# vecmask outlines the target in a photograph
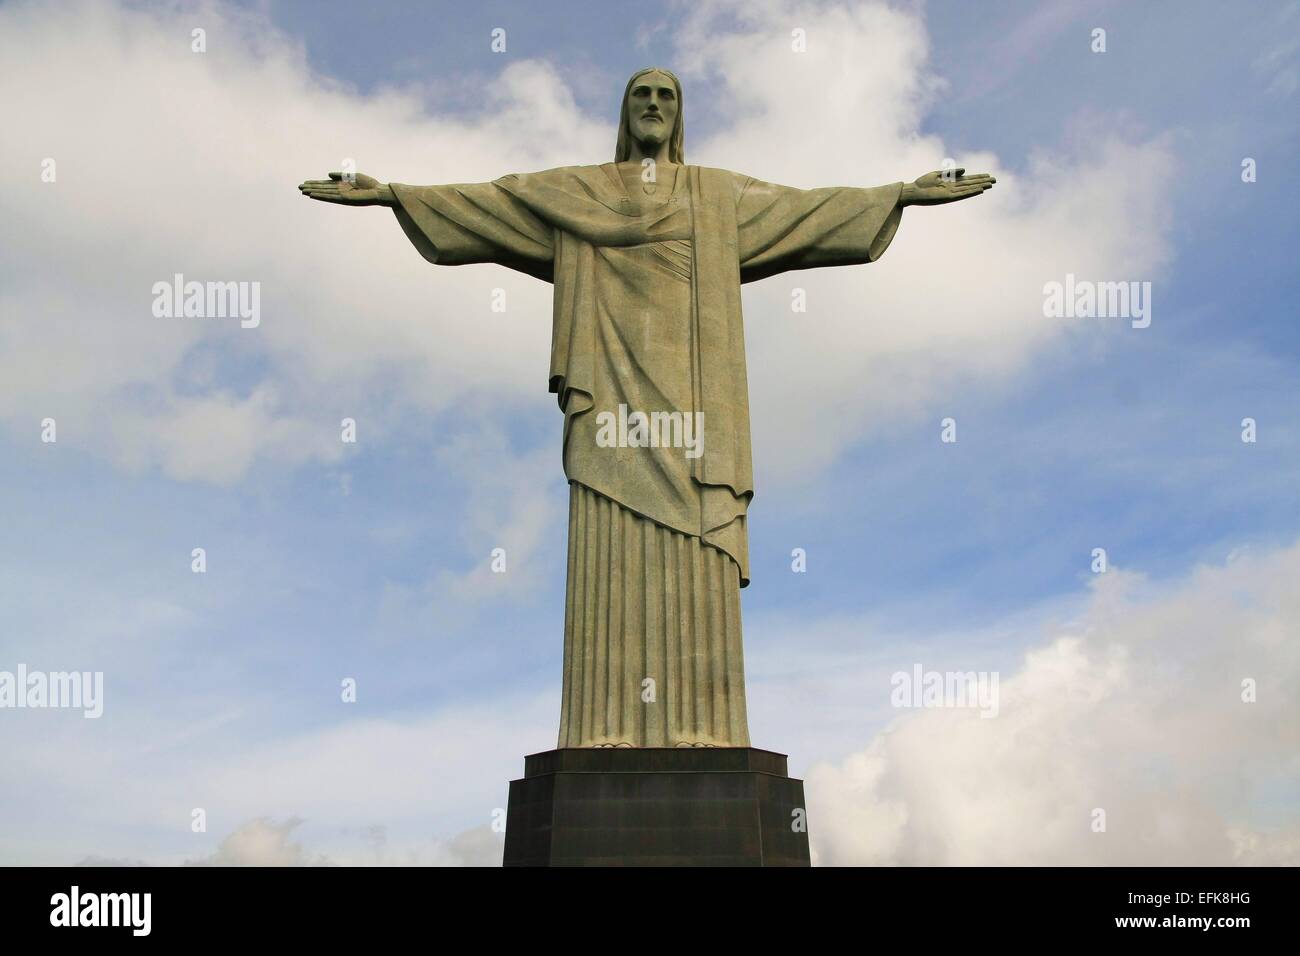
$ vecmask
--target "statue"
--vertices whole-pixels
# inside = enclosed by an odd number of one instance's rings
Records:
[[[682,85],[671,71],[654,68],[635,73],[623,95],[614,162],[508,175],[489,183],[431,186],[385,184],[363,174],[303,182],[298,189],[312,199],[352,206],[388,205],[415,248],[434,265],[494,262],[554,284],[554,313],[549,385],[564,416],[562,461],[570,486],[568,566],[559,747],[748,747],[739,590],[749,583],[746,513],[752,494],[749,411],[740,285],[791,270],[875,262],[891,244],[906,206],[943,204],[982,195],[996,179],[958,169],[879,187],[788,188],[727,171],[684,164]]]

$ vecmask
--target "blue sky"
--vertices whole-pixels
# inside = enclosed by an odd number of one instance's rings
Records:
[[[1000,5],[617,6],[594,18],[585,3],[375,4],[359,28],[354,3],[102,7],[93,17],[4,3],[6,48],[38,82],[5,141],[31,175],[4,198],[0,346],[0,666],[105,671],[106,716],[0,711],[0,742],[16,759],[0,771],[0,818],[28,823],[0,833],[0,862],[73,862],[90,855],[161,862],[209,857],[263,818],[307,821],[272,833],[271,844],[293,857],[291,838],[341,861],[491,862],[493,835],[481,832],[526,753],[554,746],[563,619],[565,486],[558,457],[560,418],[545,388],[550,290],[490,266],[435,270],[406,245],[389,212],[302,204],[293,187],[359,152],[362,171],[401,181],[487,180],[521,168],[608,161],[621,86],[634,68],[662,63],[684,76],[688,159],[803,186],[913,179],[948,157],[999,173],[999,194],[971,210],[909,209],[890,253],[873,266],[774,278],[746,289],[757,496],[750,512],[752,584],[743,594],[752,737],[825,789],[822,862],[956,862],[982,844],[907,786],[928,725],[888,708],[888,673],[899,668],[996,669],[1037,701],[1046,648],[1115,694],[1103,661],[1125,647],[1132,685],[1160,685],[1124,699],[1159,748],[1162,707],[1225,663],[1276,681],[1268,727],[1225,739],[1218,767],[1170,752],[1168,793],[1205,786],[1206,829],[1253,832],[1259,852],[1296,853],[1296,605],[1284,599],[1300,533],[1300,341],[1293,184],[1300,6],[1260,3],[1245,14],[1208,3]],[[141,289],[172,274],[262,281],[264,328],[159,326]],[[1153,282],[1153,324],[1042,318],[1041,285],[1064,275]],[[874,835],[866,808],[894,800],[943,836]],[[1108,720],[1091,714],[1042,736],[1102,753]],[[793,96],[836,56],[842,87],[801,109]],[[1180,643],[1181,614],[1212,593],[1215,625]],[[810,59],[791,66],[779,50],[793,26],[809,29]],[[1055,860],[1126,861],[1061,839]],[[191,25],[207,24],[209,49],[200,63],[185,47]],[[1175,861],[1174,841],[1151,841],[1139,863]],[[512,296],[504,318],[477,306],[497,285]],[[1092,548],[1105,547],[1115,570],[1101,583],[1089,570]],[[95,84],[115,91],[94,116],[77,96]],[[990,750],[983,770],[1008,788],[1018,779]],[[388,750],[366,766],[373,793],[349,769],[351,756]],[[782,310],[796,284],[810,290],[810,315]],[[355,415],[361,442],[340,447],[336,422]],[[493,577],[486,565],[493,547],[508,547],[510,572]],[[1206,840],[1195,861],[1223,861],[1226,843]],[[348,795],[317,801],[292,776]],[[210,809],[210,832],[189,832],[194,806]],[[340,678],[358,679],[358,703],[339,703]],[[43,416],[58,418],[57,445],[38,441]],[[39,182],[44,156],[59,159],[59,183]],[[1243,780],[1240,794],[1209,793],[1222,776]],[[958,419],[957,444],[937,440],[945,416]],[[489,52],[492,28],[507,29],[508,53]],[[191,574],[189,552],[207,549],[208,573]],[[1258,421],[1257,443],[1239,440],[1243,417]],[[808,573],[790,572],[794,547],[807,550]],[[1242,158],[1257,160],[1258,182],[1241,182]],[[1088,48],[1096,26],[1108,31],[1105,54]],[[1080,775],[1114,784],[1094,761]],[[1234,628],[1259,625],[1259,649]],[[357,835],[385,827],[379,850]],[[854,778],[860,755],[880,773]]]

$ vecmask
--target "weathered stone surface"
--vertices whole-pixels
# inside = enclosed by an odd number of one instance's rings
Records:
[[[787,776],[785,755],[752,748],[598,748],[554,750],[526,757],[524,778],[510,782],[504,864],[513,866],[809,866],[802,781]]]

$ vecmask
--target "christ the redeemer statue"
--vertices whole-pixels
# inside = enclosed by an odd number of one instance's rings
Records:
[[[948,203],[980,195],[996,180],[954,169],[880,187],[789,188],[728,171],[684,164],[682,87],[675,74],[651,68],[633,75],[623,97],[614,162],[508,175],[489,183],[413,186],[336,173],[298,187],[311,198],[342,205],[390,205],[407,236],[428,262],[440,265],[497,263],[554,284],[554,313],[549,385],[564,415],[563,467],[570,486],[568,566],[559,747],[748,747],[739,590],[750,582],[746,514],[753,492],[741,284],[792,270],[875,262],[897,232],[904,206]],[[647,425],[653,418],[673,440],[660,442]]]

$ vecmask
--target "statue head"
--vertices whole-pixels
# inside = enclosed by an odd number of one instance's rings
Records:
[[[633,142],[643,144],[642,153],[649,153],[665,141],[669,143],[669,162],[684,164],[684,125],[681,81],[670,71],[659,68],[648,68],[635,73],[628,82],[623,96],[616,148],[615,163],[630,159]]]

